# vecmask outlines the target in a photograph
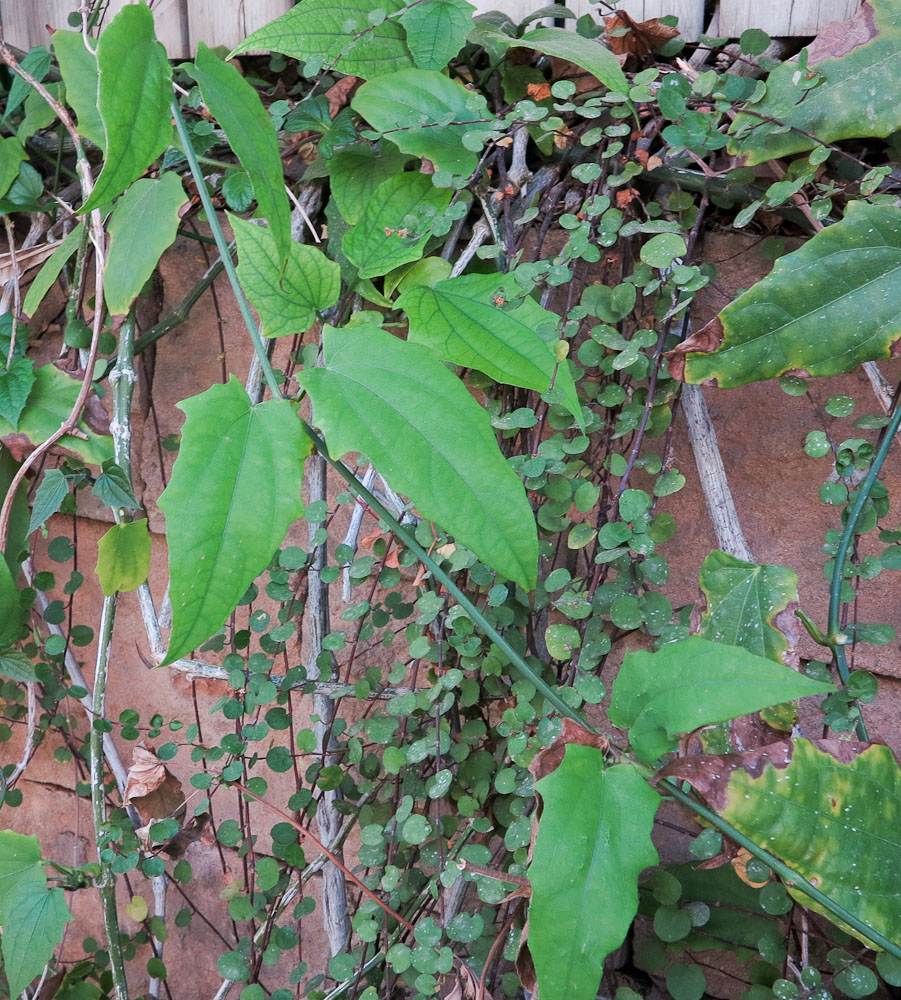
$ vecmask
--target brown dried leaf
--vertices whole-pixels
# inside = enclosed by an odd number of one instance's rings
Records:
[[[457,961],[454,966],[452,973],[444,978],[439,994],[440,1000],[482,1000],[479,996],[479,981],[472,969],[462,961]]]
[[[349,104],[356,90],[363,81],[361,77],[347,76],[337,82],[325,92],[329,107],[329,116],[334,119],[341,110]]]
[[[556,769],[562,761],[568,744],[575,744],[594,748],[606,752],[609,748],[609,740],[603,735],[590,732],[570,719],[563,719],[561,733],[551,746],[539,752],[528,766],[536,782]]]
[[[37,267],[50,257],[62,241],[45,244],[25,250],[16,251],[16,262],[20,279],[29,271]],[[15,278],[17,269],[13,266],[12,255],[8,252],[0,255],[0,283],[5,283]]]
[[[718,317],[714,317],[710,322],[664,355],[667,359],[669,374],[674,378],[684,381],[685,354],[693,353],[711,353],[719,348],[724,338],[724,331],[722,323]]]
[[[168,771],[151,749],[139,745],[134,748],[132,767],[128,771],[124,800],[126,804],[133,804],[138,812],[143,825],[147,826],[153,821],[171,817],[176,817],[184,810],[185,798],[180,781]]]
[[[656,18],[637,23],[625,11],[620,11],[611,16],[604,18],[605,26],[605,38],[615,55],[643,55],[651,53],[679,34],[679,29],[661,24]],[[628,29],[624,34],[621,29]]]
[[[537,101],[548,99],[551,95],[551,91],[550,84],[546,82],[540,83],[531,83],[527,85],[527,95]]]
[[[741,848],[731,860],[731,864],[738,877],[746,884],[754,888],[761,888],[767,884],[768,880],[758,881],[754,881],[747,875],[746,866],[753,856],[747,849]]]

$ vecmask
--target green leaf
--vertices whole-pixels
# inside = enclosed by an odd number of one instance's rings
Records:
[[[191,72],[200,87],[205,103],[225,132],[232,148],[252,181],[259,212],[269,223],[280,261],[287,260],[291,244],[290,210],[286,195],[278,141],[272,119],[263,106],[257,93],[233,66],[223,61],[201,42]]]
[[[671,266],[676,258],[683,257],[687,251],[687,245],[684,238],[680,234],[672,233],[663,233],[654,236],[643,245],[640,251],[640,257],[643,262],[655,268],[667,268]]]
[[[825,144],[854,137],[885,136],[901,128],[901,103],[897,77],[891,69],[901,44],[901,8],[895,0],[872,0],[845,28],[843,35],[851,42],[840,46],[841,55],[833,55],[836,35],[815,40],[809,48],[809,66],[826,79],[813,89],[800,92],[794,79],[801,72],[796,61],[783,63],[769,74],[765,97],[752,107],[755,112],[815,136]],[[775,124],[750,115],[738,114],[730,130],[735,135],[728,149],[729,153],[744,156],[750,166],[812,148],[818,144],[798,131],[783,131]]]
[[[69,482],[60,469],[50,469],[45,472],[34,498],[28,530],[29,534],[41,526],[52,516],[59,511],[62,503],[69,490]]]
[[[52,36],[54,50],[66,90],[66,102],[75,112],[79,134],[102,150],[106,148],[106,133],[98,105],[98,90],[99,76],[97,56],[88,50],[80,31],[57,30]]]
[[[25,437],[34,445],[40,444],[53,434],[68,417],[79,393],[80,381],[71,378],[53,365],[45,365],[35,369],[35,382],[18,422],[18,433]],[[93,432],[80,420],[77,426],[85,438],[65,435],[56,445],[78,455],[86,462],[99,465],[112,455],[112,439]],[[0,438],[15,433],[17,429],[0,416]]]
[[[715,379],[720,387],[733,387],[778,376],[789,370],[804,370],[814,377],[850,371],[864,361],[889,358],[893,344],[901,335],[901,208],[851,201],[844,219],[816,234],[798,250],[779,259],[770,274],[725,308],[714,321],[667,356],[677,361],[676,374],[693,385]],[[712,352],[699,354],[714,336],[720,345]],[[678,374],[678,360],[685,353],[684,374]]]
[[[117,202],[108,224],[110,240],[104,280],[104,293],[107,306],[112,316],[125,314],[152,274],[162,254],[175,241],[179,220],[179,211],[188,201],[178,174],[171,170],[157,180],[143,179],[135,181]]]
[[[92,491],[105,505],[112,507],[121,507],[131,509],[136,509],[140,507],[134,495],[132,485],[129,477],[120,466],[111,459],[105,461],[102,465],[102,473],[95,481]]]
[[[743,648],[757,655],[783,663],[790,646],[785,636],[775,624],[779,616],[788,611],[794,623],[794,616],[790,610],[798,605],[798,578],[796,573],[785,567],[774,565],[756,565],[719,551],[712,551],[700,568],[699,581],[707,601],[707,609],[703,615],[699,635],[712,641]]]
[[[374,129],[388,133],[386,137],[404,152],[429,159],[437,169],[464,175],[472,173],[478,162],[478,153],[472,150],[481,144],[481,137],[496,127],[497,121],[489,111],[484,97],[466,88],[436,70],[410,69],[382,76],[363,85],[357,92],[352,102],[352,108],[369,122]]]
[[[20,651],[15,649],[0,650],[0,676],[18,683],[25,683],[34,682],[38,680],[34,665],[28,657]]]
[[[254,579],[267,565],[291,523],[302,514],[301,489],[302,464],[311,447],[289,402],[277,399],[254,406],[234,376],[226,385],[218,385],[179,404],[186,415],[180,448],[171,481],[158,502],[167,519],[173,623],[165,665],[174,661],[211,636],[232,612]]]
[[[449,203],[452,192],[434,187],[430,176],[417,173],[404,173],[389,178],[376,189],[357,223],[342,239],[342,249],[349,261],[358,268],[360,277],[370,278],[382,275],[402,264],[418,260],[423,254],[428,235],[406,236],[406,218],[411,215],[417,219],[420,233],[427,228],[430,218],[444,210]]]
[[[58,888],[48,889],[37,837],[22,835],[9,830],[0,831],[0,922],[3,926],[3,934],[0,940],[3,956],[3,968],[11,996],[19,996],[28,984],[39,974],[52,957],[55,947],[61,942],[65,925],[72,917],[65,903],[63,891]]]
[[[29,516],[29,504],[27,499],[28,482],[21,482],[12,505],[8,529],[7,544],[5,555],[10,566],[15,567],[25,556],[27,549],[27,543]],[[7,448],[0,447],[0,497],[6,497],[12,482],[19,468],[20,463],[16,462]]]
[[[901,920],[901,839],[898,805],[901,800],[901,771],[889,747],[833,740],[809,741],[797,738],[729,757],[697,756],[668,768],[666,772],[689,781],[726,820],[751,839],[761,844],[841,906],[890,940],[896,940]],[[805,906],[836,920],[802,891],[787,884],[788,892]]]
[[[70,258],[77,249],[83,232],[83,223],[78,223],[44,263],[36,276],[30,284],[22,306],[22,312],[27,316],[32,316]]]
[[[22,142],[19,138],[12,136],[7,138],[0,139],[0,196],[5,195],[19,174],[20,164],[28,158]]]
[[[410,322],[410,340],[430,348],[444,360],[481,371],[496,381],[544,392],[549,388],[556,372],[555,385],[565,390],[564,404],[577,419],[581,421],[581,408],[568,366],[558,364],[552,345],[535,332],[541,328],[553,333],[559,322],[558,317],[544,309],[527,296],[515,309],[505,310],[494,304],[495,296],[503,300],[512,288],[502,275],[461,275],[442,281],[431,287],[413,287],[399,298],[396,304],[407,312]]]
[[[391,143],[383,143],[380,152],[367,143],[359,143],[337,152],[329,163],[329,173],[331,194],[345,222],[355,226],[372,198],[375,190],[383,181],[402,172],[404,165],[410,158],[408,154],[403,154]]]
[[[326,328],[323,334],[324,366],[305,370],[299,378],[314,400],[316,420],[336,458],[350,451],[365,452],[395,490],[410,497],[424,517],[436,521],[491,567],[530,590],[536,585],[537,538],[532,514],[521,483],[500,454],[487,416],[456,377],[428,349],[400,341],[376,326],[339,329]]]
[[[406,43],[418,68],[431,70],[443,70],[447,64],[462,48],[473,25],[473,18],[476,8],[465,0],[430,0],[430,2],[408,7],[399,19],[406,33]]]
[[[629,84],[616,56],[600,42],[584,38],[576,33],[558,28],[538,28],[524,34],[521,39],[512,42],[511,47],[525,47],[534,49],[547,55],[557,57],[573,63],[590,73],[613,92],[625,95],[629,93]]]
[[[172,141],[172,127],[169,112],[170,98],[170,69],[165,48],[155,39],[153,16],[145,2],[124,6],[101,34],[97,47],[97,61],[99,70],[98,105],[106,136],[104,165],[91,195],[81,208],[82,213],[107,204],[130,185],[163,151]]]
[[[804,696],[832,691],[833,685],[815,681],[783,665],[741,649],[694,637],[663,645],[658,652],[639,651],[628,653],[614,683],[609,718],[616,727],[628,729],[632,747],[639,759],[650,762],[673,748],[679,735],[691,732],[702,726],[724,721]]]
[[[0,365],[0,417],[4,418],[14,429],[18,429],[18,421],[35,381],[34,362],[29,358],[21,357],[14,360],[7,366]]]
[[[282,266],[271,230],[231,216],[230,220],[237,243],[239,264],[237,271],[241,286],[260,317],[264,336],[273,337],[305,332],[313,325],[317,312],[336,304],[340,293],[340,267],[316,248],[291,241],[286,267]]]
[[[412,62],[405,40],[405,33],[396,19],[386,19],[373,26],[369,20],[370,13],[379,9],[392,14],[406,6],[402,0],[305,0],[302,6],[298,6],[252,34],[233,50],[230,57],[243,52],[262,49],[282,53],[306,63],[312,60],[317,66],[307,68],[307,75],[314,75],[321,67],[332,66],[343,74],[354,75],[367,79],[411,66]]]
[[[595,748],[570,743],[559,767],[536,783],[543,807],[528,876],[532,891],[528,917],[528,945],[535,967],[541,1000],[593,1000],[599,988],[605,958],[622,943],[636,913],[638,904],[637,877],[644,868],[657,864],[658,858],[650,836],[660,798],[630,765],[604,766],[603,752]]]
[[[34,46],[22,59],[19,65],[39,82],[43,81],[51,65],[51,55],[44,46]],[[3,120],[5,124],[12,114],[20,108],[32,91],[31,84],[17,74],[12,76],[12,81],[6,99]]]
[[[95,571],[99,579],[103,593],[108,597],[116,593],[134,590],[146,581],[150,569],[151,542],[146,518],[129,522],[124,521],[114,525],[98,540],[98,558]]]
[[[0,557],[0,647],[7,646],[18,639],[21,631],[22,614],[18,591],[14,574],[11,570],[6,558]]]

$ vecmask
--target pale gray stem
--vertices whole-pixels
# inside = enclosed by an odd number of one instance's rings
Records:
[[[700,386],[684,385],[681,392],[682,407],[686,417],[688,432],[699,474],[701,484],[720,550],[748,562],[754,562],[749,546],[743,534],[719,449],[714,428]]]
[[[310,525],[309,537],[312,559],[308,574],[308,596],[306,606],[306,628],[308,645],[307,677],[319,681],[321,674],[319,663],[323,640],[330,630],[328,584],[322,580],[322,571],[326,564],[326,544],[320,544],[314,548],[313,539],[318,529],[317,525]],[[349,940],[351,927],[348,911],[345,876],[337,866],[329,862],[323,869],[323,923],[332,956],[342,951]],[[318,693],[313,695],[314,729],[318,751],[325,767],[341,762],[338,755],[327,753],[337,746],[331,731],[336,715],[336,703],[325,695]],[[318,802],[316,817],[321,840],[326,843],[336,839],[342,824],[342,817],[335,807],[335,803],[341,796],[339,788],[322,792]],[[327,499],[327,465],[323,456],[314,455],[306,463],[306,473],[310,502]]]
[[[468,243],[461,253],[451,272],[451,277],[460,276],[475,255],[480,246],[484,243],[491,233],[490,227],[483,221],[479,221],[474,225],[472,234]]]
[[[152,879],[152,887],[154,902],[153,914],[165,923],[166,911],[166,897],[169,878],[164,872],[162,875],[156,876]],[[160,979],[154,977],[150,979],[148,987],[148,996],[152,998],[158,998],[160,994]],[[163,959],[164,942],[154,937],[153,942],[156,958]]]
[[[26,684],[27,696],[27,728],[25,745],[20,760],[16,765],[13,771],[6,781],[7,788],[12,788],[18,779],[24,771],[34,752],[36,727],[37,703],[35,688],[35,682]]]
[[[349,527],[342,544],[352,549],[355,554],[364,512],[364,506],[357,500],[354,504]],[[351,583],[348,564],[342,568],[342,599],[345,603],[349,603],[351,599]],[[370,464],[363,478],[362,483],[366,489],[371,489],[375,478],[375,468]]]

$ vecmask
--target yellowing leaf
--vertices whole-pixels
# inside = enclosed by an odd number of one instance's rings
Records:
[[[98,558],[96,569],[103,593],[107,596],[136,589],[146,580],[150,566],[151,543],[146,519],[124,522],[113,525],[98,541]]]

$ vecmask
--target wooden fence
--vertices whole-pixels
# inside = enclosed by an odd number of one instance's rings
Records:
[[[291,8],[293,0],[148,0],[155,15],[158,35],[165,44],[172,58],[190,58],[201,40],[211,46],[222,45],[233,47],[253,31]],[[829,21],[842,21],[853,15],[859,5],[858,0],[719,0],[717,21],[711,26],[717,34],[736,38],[747,27],[760,27],[775,36],[800,36],[817,34]],[[25,49],[48,42],[47,25],[52,29],[66,26],[68,16],[78,5],[78,0],[0,0],[0,17],[9,43]],[[639,21],[667,14],[678,14],[684,37],[694,39],[709,26],[704,23],[704,0],[626,0],[618,5]],[[548,0],[473,0],[478,12],[501,9],[517,20],[547,4]],[[598,8],[587,0],[567,0],[567,5],[577,16]],[[109,16],[122,7],[128,0],[108,0]]]

